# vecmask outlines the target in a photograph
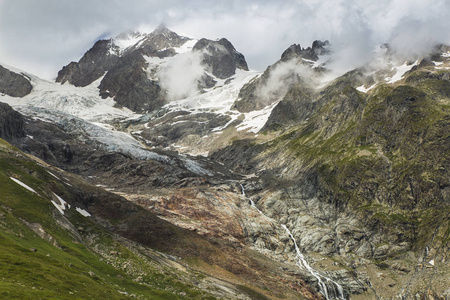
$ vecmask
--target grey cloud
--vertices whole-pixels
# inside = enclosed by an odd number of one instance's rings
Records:
[[[158,75],[162,88],[168,92],[168,100],[174,100],[181,99],[198,94],[198,82],[205,73],[205,68],[201,65],[202,56],[202,52],[188,52],[186,53],[182,53],[174,57],[161,67],[163,68],[158,71]]]
[[[412,52],[425,51],[431,42],[450,42],[450,2],[445,0],[290,0],[283,1],[229,0],[194,0],[190,1],[174,0],[93,1],[89,0],[0,0],[0,60],[31,72],[48,78],[55,77],[57,70],[72,60],[77,60],[99,37],[115,35],[127,29],[143,28],[151,31],[161,22],[165,22],[169,28],[181,34],[199,38],[204,37],[211,39],[225,37],[233,43],[237,50],[244,54],[251,68],[261,70],[278,60],[282,52],[292,43],[299,43],[305,48],[317,39],[329,39],[340,59],[335,61],[337,68],[346,69],[362,63],[377,45],[389,42],[399,51],[416,50]]]

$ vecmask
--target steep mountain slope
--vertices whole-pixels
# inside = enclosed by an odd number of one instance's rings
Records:
[[[183,98],[190,94],[197,93],[204,88],[214,87],[217,79],[226,79],[234,75],[237,69],[248,70],[244,56],[236,51],[230,42],[223,38],[217,41],[202,39],[198,41],[185,37],[180,36],[162,25],[150,34],[144,34],[137,32],[125,32],[114,38],[107,40],[99,40],[78,62],[72,62],[59,72],[56,81],[63,83],[67,82],[79,87],[87,86],[103,77],[98,87],[103,98],[113,97],[118,107],[126,107],[138,113],[149,112],[162,106],[169,100],[173,98]],[[190,71],[180,75],[180,67]]]
[[[271,112],[292,86],[299,82],[311,84],[319,82],[324,70],[322,64],[327,60],[330,53],[328,42],[315,41],[312,47],[303,49],[298,45],[293,45],[284,52],[280,60],[271,66],[262,74],[255,72],[243,72],[246,68],[245,60],[236,58],[232,61],[242,61],[241,67],[237,64],[236,74],[225,80],[220,80],[220,74],[216,76],[217,81],[215,87],[199,95],[193,95],[184,99],[169,102],[162,109],[151,115],[133,123],[130,129],[136,132],[135,136],[141,137],[144,142],[150,146],[163,146],[169,149],[185,153],[206,155],[210,152],[228,145],[231,140],[254,136],[266,123]],[[218,55],[215,61],[223,61],[222,55]],[[223,63],[223,65],[231,65],[234,71],[235,63]],[[216,52],[210,50],[206,51],[217,56]],[[222,39],[217,43],[226,43]],[[194,49],[201,43],[199,41]],[[227,43],[228,48],[233,47]]]
[[[0,65],[0,93],[8,95],[14,97],[22,97],[30,93],[32,89],[32,86],[27,78],[22,74],[18,74]]]
[[[286,286],[302,280],[298,275],[278,272],[284,265],[263,257],[245,247],[238,247],[224,241],[207,239],[191,231],[182,229],[158,218],[147,210],[143,209],[119,196],[87,183],[81,178],[62,171],[22,152],[0,139],[0,172],[1,192],[0,223],[2,286],[1,295],[5,298],[54,297],[64,299],[73,297],[122,299],[132,297],[147,299],[211,299],[215,298],[252,299],[268,299],[263,295],[296,298],[296,289],[313,297],[314,293],[301,285],[291,290],[282,289],[276,284],[281,280]]]
[[[423,295],[427,289],[441,295],[448,294],[448,276],[449,230],[450,199],[448,194],[450,161],[448,72],[449,68],[448,48],[441,46],[431,58],[375,73],[370,68],[352,71],[338,78],[322,90],[306,92],[301,83],[293,87],[281,102],[281,110],[298,105],[297,124],[292,125],[292,119],[282,120],[275,108],[268,120],[277,131],[266,135],[280,135],[268,141],[237,141],[231,146],[215,153],[212,157],[241,172],[260,174],[262,189],[253,191],[257,204],[267,215],[282,218],[297,228],[293,232],[304,249],[328,255],[338,255],[353,263],[354,269],[369,274],[366,259],[390,272],[385,276],[393,281],[387,287],[372,277],[371,282],[378,296],[386,297]]]
[[[312,46],[304,49],[299,45],[294,44],[284,51],[279,61],[268,67],[260,77],[256,78],[244,86],[240,91],[233,108],[241,112],[248,112],[261,109],[267,106],[278,102],[282,99],[292,86],[296,85],[300,82],[304,82],[304,86],[317,80],[323,70],[323,65],[329,57],[331,52],[329,42],[315,41]]]
[[[2,276],[1,285],[1,298],[38,298],[47,297],[63,299],[76,297],[125,299],[129,296],[162,299],[176,293],[187,298],[195,297],[202,298],[208,296],[180,277],[184,273],[170,268],[180,268],[173,258],[135,244],[108,232],[92,219],[91,215],[81,208],[86,208],[86,192],[96,190],[74,177],[47,166],[42,166],[0,139],[1,189],[0,227]],[[94,192],[90,198],[90,206],[95,207],[95,201],[106,201],[105,196]],[[188,278],[192,279],[196,276],[192,273]]]
[[[116,295],[107,275],[118,271],[114,257],[137,263],[123,270],[138,282],[125,282],[119,290],[149,298],[147,291],[164,297],[273,298],[317,298],[336,299],[449,297],[449,189],[449,82],[450,54],[448,46],[439,46],[426,58],[405,59],[385,45],[368,65],[338,76],[332,71],[333,55],[329,43],[317,41],[306,49],[294,44],[283,53],[280,60],[261,73],[248,70],[244,57],[225,38],[215,41],[182,37],[160,25],[153,33],[126,32],[112,39],[97,42],[78,63],[71,63],[60,71],[57,84],[14,70],[33,86],[31,92],[19,98],[14,95],[1,95],[1,101],[9,103],[19,114],[6,105],[0,105],[0,135],[14,145],[56,167],[82,176],[95,186],[91,186],[78,177],[53,168],[36,165],[23,154],[6,145],[4,186],[20,186],[16,178],[46,197],[41,204],[55,202],[54,213],[67,206],[57,198],[62,196],[72,207],[62,213],[77,229],[78,219],[89,220],[78,233],[83,252],[96,253],[90,261],[106,285],[98,296]],[[41,218],[38,223],[59,240],[67,239],[67,231],[53,233],[53,218]],[[143,254],[149,269],[157,269],[158,276],[137,274]],[[74,207],[89,211],[92,217],[82,218]],[[29,223],[37,223],[27,217],[15,216],[16,224],[22,224],[19,217]],[[99,251],[106,244],[112,239],[116,248]],[[100,258],[113,265],[114,269],[103,268]],[[87,228],[94,228],[101,238],[95,239]],[[73,270],[56,270],[85,278]],[[9,161],[21,167],[15,172]],[[140,290],[143,284],[152,291]],[[43,209],[42,215],[53,215]]]
[[[200,283],[202,290],[221,298],[244,298],[248,296],[264,299],[263,294],[273,297],[299,298],[303,295],[314,298],[315,292],[304,283],[303,275],[292,271],[286,274],[283,270],[293,270],[291,265],[272,260],[259,254],[243,243],[223,240],[218,236],[205,239],[190,231],[182,230],[158,219],[151,213],[127,202],[122,198],[103,191],[100,187],[87,187],[77,182],[75,198],[80,202],[79,206],[89,210],[97,221],[110,232],[147,246],[181,257],[194,269],[212,276],[198,282],[197,275],[188,272],[187,278],[193,279],[185,284]],[[122,188],[130,192],[141,191],[151,191],[159,194],[157,187],[167,187],[171,189],[182,186],[195,190],[202,186],[209,191],[211,182],[207,178],[215,178],[214,187],[222,177],[233,178],[231,174],[221,167],[210,164],[215,176],[210,175],[195,161],[169,153],[159,154],[147,150],[129,136],[100,127],[69,115],[65,115],[53,110],[34,109],[32,105],[27,107],[32,118],[18,116],[17,124],[12,124],[21,134],[10,140],[15,144],[57,166],[84,175],[91,182],[111,186],[119,192]],[[247,201],[241,198],[240,193],[228,192],[225,201],[231,200],[235,203]],[[9,107],[2,105],[9,116],[18,114]],[[65,192],[54,192],[59,195],[72,194],[65,190]],[[74,205],[69,196],[63,196],[70,204]],[[180,290],[186,289],[189,296],[189,287],[181,285]],[[149,284],[158,284],[150,277]],[[52,173],[59,177],[58,171],[52,169]],[[68,189],[75,186],[72,179]],[[97,246],[102,247],[104,241],[100,241]],[[24,159],[23,155],[18,159],[18,163]],[[113,271],[105,271],[105,277]],[[170,294],[178,293],[170,288]],[[88,290],[83,290],[80,294],[87,294]],[[163,278],[164,283],[172,280]],[[182,199],[174,196],[170,199]],[[41,117],[33,117],[34,113]],[[170,297],[163,293],[163,297]]]

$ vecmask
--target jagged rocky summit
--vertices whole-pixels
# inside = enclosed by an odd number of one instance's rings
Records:
[[[0,107],[0,136],[30,155],[34,155],[49,165],[34,166],[19,151],[1,142],[2,184],[20,186],[12,178],[25,181],[37,190],[46,216],[62,215],[75,225],[76,244],[87,245],[105,261],[120,270],[117,248],[134,245],[151,261],[160,255],[150,251],[149,247],[168,253],[167,259],[158,259],[161,272],[194,287],[196,294],[185,286],[175,289],[177,295],[193,298],[210,295],[240,299],[257,298],[357,299],[368,298],[444,299],[450,295],[449,286],[449,151],[450,48],[442,44],[426,57],[405,58],[385,46],[372,63],[331,78],[332,46],[327,42],[316,41],[306,49],[295,43],[283,52],[280,59],[262,72],[249,71],[243,56],[225,38],[215,41],[183,37],[161,26],[149,34],[130,31],[111,39],[99,41],[76,63],[71,63],[60,71],[57,84],[43,81],[30,75],[8,73],[0,87],[33,85],[30,93],[17,97],[4,93]],[[16,216],[30,223],[29,216],[13,206],[8,194],[0,207],[0,232],[6,232],[2,216]],[[92,223],[85,223],[77,230],[79,218],[66,209],[54,194],[68,198],[69,203],[90,213]],[[139,270],[123,267],[126,273],[147,288],[157,276],[148,276]],[[118,246],[110,249],[94,236],[113,232]],[[52,219],[37,222],[46,231],[52,231]],[[81,183],[72,172],[98,186]],[[109,283],[107,275],[97,271],[103,282]],[[70,186],[57,178],[71,178]],[[11,167],[4,162],[14,159],[16,165]],[[173,270],[187,270],[187,277]],[[23,239],[17,235],[14,240],[21,245]]]
[[[260,109],[273,104],[279,102],[292,87],[302,82],[307,83],[316,76],[319,76],[327,57],[332,53],[329,41],[314,41],[312,47],[304,48],[297,44],[293,44],[282,53],[280,60],[267,68],[261,76],[251,81],[240,90],[238,98],[232,108],[244,113]]]
[[[185,90],[177,91],[176,97],[186,96],[193,92],[200,92],[205,88],[213,88],[218,80],[226,79],[234,75],[237,69],[248,70],[247,64],[243,55],[237,51],[229,41],[224,38],[217,41],[204,39],[196,40],[178,35],[164,26],[160,26],[150,34],[144,34],[132,31],[123,33],[114,38],[97,41],[93,47],[83,55],[79,62],[72,62],[59,71],[56,81],[62,83],[67,82],[76,86],[86,86],[101,78],[99,93],[104,98],[113,97],[118,107],[125,107],[139,113],[150,112],[165,105],[173,89],[179,89],[169,76],[175,76],[170,72],[175,68],[186,68],[181,75],[187,81],[192,81],[191,86],[187,86]],[[180,55],[185,56],[179,59],[175,57]],[[194,74],[193,78],[188,74]]]

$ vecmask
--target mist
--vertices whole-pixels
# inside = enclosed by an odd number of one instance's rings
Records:
[[[369,60],[374,50],[384,43],[389,43],[394,51],[409,56],[419,55],[428,52],[435,43],[450,43],[450,1],[446,0],[290,0],[283,1],[253,0],[182,1],[178,0],[155,1],[133,0],[127,1],[83,0],[73,1],[37,0],[0,0],[0,61],[48,79],[54,78],[62,66],[79,59],[98,39],[111,37],[129,29],[145,28],[151,31],[163,22],[172,30],[182,35],[198,38],[216,39],[225,37],[244,55],[250,68],[261,71],[278,60],[282,52],[292,44],[310,45],[315,40],[330,40],[337,58],[333,61],[335,69],[343,72],[358,66]]]
[[[169,59],[161,68],[157,73],[161,87],[167,92],[167,97],[169,101],[183,99],[198,94],[198,82],[205,73],[205,69],[201,62],[203,53],[199,51],[188,52],[179,54]]]
[[[309,66],[304,65],[295,58],[287,61],[281,61],[271,67],[267,80],[255,90],[255,94],[258,98],[260,102],[269,105],[274,102],[281,100],[290,88],[293,85],[301,81],[305,84],[311,83],[311,82],[316,76]]]

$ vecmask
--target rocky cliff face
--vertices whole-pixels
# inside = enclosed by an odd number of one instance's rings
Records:
[[[223,149],[212,156],[240,172],[260,174],[266,188],[254,191],[257,204],[268,215],[279,218],[296,229],[294,233],[305,250],[360,260],[354,269],[368,272],[366,260],[384,260],[386,269],[402,275],[392,286],[392,290],[401,293],[403,287],[419,276],[426,276],[426,267],[443,273],[448,264],[449,238],[448,234],[450,201],[448,190],[448,171],[444,166],[449,165],[448,150],[450,146],[448,136],[450,121],[448,113],[447,72],[448,59],[445,53],[435,56],[432,64],[423,63],[416,67],[410,62],[410,71],[402,77],[389,74],[375,85],[373,77],[363,70],[350,72],[339,78],[322,90],[308,90],[300,83],[293,87],[273,111],[266,127],[278,129],[278,137],[262,144],[255,140],[246,142],[238,141],[228,148]],[[430,285],[442,295],[447,290],[441,282],[427,279]],[[375,291],[384,297],[390,297],[389,291],[378,282]],[[409,296],[422,293],[422,286],[417,284],[408,290]],[[372,89],[368,92],[363,82],[370,82]],[[280,191],[268,196],[266,190]],[[292,116],[283,121],[282,115]]]
[[[9,141],[24,137],[25,135],[24,126],[24,122],[22,117],[19,113],[15,111],[8,105],[4,103],[0,103],[0,138],[2,138]]]
[[[223,38],[217,41],[213,41],[205,39],[200,40],[194,45],[193,50],[202,52],[202,63],[206,65],[208,69],[208,71],[216,77],[222,79],[228,78],[235,74],[236,68],[243,70],[248,71],[248,67],[244,57],[241,53],[237,52],[231,43],[227,39]]]
[[[150,111],[162,107],[165,102],[159,85],[156,81],[149,79],[147,73],[145,72],[146,62],[142,55],[137,52],[133,52],[120,58],[117,64],[111,68],[99,85],[100,95],[104,98],[111,97],[115,99],[117,106],[128,108],[135,112],[141,113]]]
[[[322,80],[327,71],[323,64],[330,54],[329,44],[317,41],[305,50],[295,43],[283,53],[280,60],[261,74],[249,72],[243,58],[228,41],[193,40],[179,36],[161,26],[150,35],[128,32],[110,41],[109,55],[118,59],[101,77],[100,92],[104,99],[90,94],[94,88],[47,90],[21,99],[26,105],[15,107],[28,116],[21,117],[7,106],[3,106],[1,134],[23,150],[58,168],[83,176],[98,187],[77,183],[76,189],[62,189],[72,197],[71,203],[80,205],[95,215],[96,225],[143,247],[152,247],[176,257],[177,268],[193,268],[215,278],[209,284],[186,280],[208,294],[215,288],[232,293],[231,298],[285,298],[332,299],[395,298],[428,299],[449,297],[450,209],[449,154],[450,48],[441,45],[429,56],[418,60],[394,61],[399,56],[387,50],[376,62],[341,75],[325,84]],[[37,98],[103,108],[106,112],[99,116],[76,115],[65,107],[37,105]],[[106,105],[114,97],[115,105],[150,114],[136,116]],[[52,176],[41,171],[18,174],[31,181]],[[191,83],[175,95],[168,87],[182,85],[188,78]],[[141,275],[144,283],[150,284],[152,278]],[[106,53],[105,42],[97,53]],[[214,296],[225,297],[226,292],[217,292]],[[177,82],[177,73],[183,74],[182,80]]]
[[[183,53],[192,53],[192,57],[176,62],[176,67],[187,68],[186,73],[196,73],[203,71],[195,78],[191,78],[194,82],[186,88],[186,92],[201,92],[205,88],[211,88],[217,83],[215,79],[226,79],[234,75],[237,69],[248,70],[244,56],[236,50],[230,42],[224,38],[217,41],[202,39],[189,46],[193,40],[189,38],[180,36],[162,25],[150,34],[142,34],[138,32],[125,32],[112,39],[98,41],[78,62],[72,62],[59,72],[56,81],[63,84],[67,82],[76,86],[86,86],[103,76],[99,88],[100,95],[105,98],[109,97],[114,98],[118,107],[125,107],[135,112],[142,113],[147,113],[162,107],[167,101],[167,94],[181,93],[177,82],[173,82],[163,70],[163,64],[168,64],[167,70],[174,69],[168,62],[171,58]],[[161,76],[163,82],[164,86],[160,86]]]
[[[76,86],[83,87],[90,84],[101,77],[115,65],[120,57],[110,51],[112,44],[111,40],[101,40],[96,42],[92,48],[86,52],[78,62],[72,62],[60,70],[57,77],[56,82],[63,84],[67,82]]]
[[[7,69],[0,65],[0,92],[13,97],[22,97],[27,95],[32,91],[32,86],[29,80],[23,75],[18,74],[11,71]]]
[[[298,44],[294,44],[284,51],[279,61],[268,67],[260,77],[256,78],[243,87],[240,92],[238,98],[234,103],[233,108],[241,112],[249,112],[255,110],[259,110],[269,105],[280,101],[292,87],[301,83],[303,87],[311,84],[314,79],[319,76],[322,69],[319,65],[315,65],[320,56],[328,55],[331,52],[329,42],[315,41],[312,46],[304,49]]]

